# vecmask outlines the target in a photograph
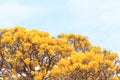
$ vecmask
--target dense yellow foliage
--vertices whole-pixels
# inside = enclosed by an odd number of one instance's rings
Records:
[[[109,50],[103,49],[99,46],[95,46],[91,45],[91,44],[86,36],[83,36],[79,34],[64,34],[62,33],[55,38],[50,36],[49,32],[45,32],[37,30],[28,30],[22,27],[17,26],[13,28],[8,28],[0,29],[0,80],[119,80],[120,78],[120,61],[119,61],[117,53],[108,51]]]

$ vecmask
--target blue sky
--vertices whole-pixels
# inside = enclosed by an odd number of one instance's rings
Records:
[[[50,32],[51,35],[55,36],[60,33],[74,33],[81,34],[89,36],[89,38],[93,45],[99,45],[104,48],[106,48],[111,51],[114,51],[120,53],[120,46],[119,48],[120,42],[120,35],[119,37],[120,31],[120,0],[0,0],[0,28],[7,27],[12,27],[18,25],[31,29],[35,28],[41,30]]]

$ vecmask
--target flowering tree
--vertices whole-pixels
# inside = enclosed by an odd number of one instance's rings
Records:
[[[40,31],[36,30],[28,30],[24,28],[18,26],[16,27],[7,29],[5,28],[0,30],[0,79],[3,80],[119,80],[120,66],[120,61],[118,60],[118,56],[115,52],[111,52],[98,46],[92,46],[86,36],[71,34],[63,34],[57,35],[59,36],[55,38],[50,36],[51,35],[47,32]]]

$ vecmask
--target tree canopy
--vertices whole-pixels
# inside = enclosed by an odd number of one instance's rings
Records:
[[[120,78],[120,62],[118,58],[118,54],[114,52],[112,52],[106,49],[104,49],[99,46],[95,46],[90,43],[87,36],[84,36],[80,34],[72,34],[74,33],[66,34],[62,33],[57,36],[59,37],[52,37],[48,32],[40,31],[35,29],[31,30],[18,26],[11,28],[4,28],[0,29],[0,79],[3,80],[119,80]]]

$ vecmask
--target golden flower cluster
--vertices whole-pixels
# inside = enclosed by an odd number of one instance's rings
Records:
[[[33,30],[28,30],[25,28],[18,26],[17,26],[13,28],[8,28],[0,29],[0,80],[119,80],[120,78],[120,61],[119,61],[117,53],[108,51],[109,50],[103,49],[99,46],[92,46],[87,37],[80,34],[75,34],[71,33],[69,34],[65,34],[61,33],[58,37],[51,37],[49,33],[47,32],[40,31],[35,29]]]

